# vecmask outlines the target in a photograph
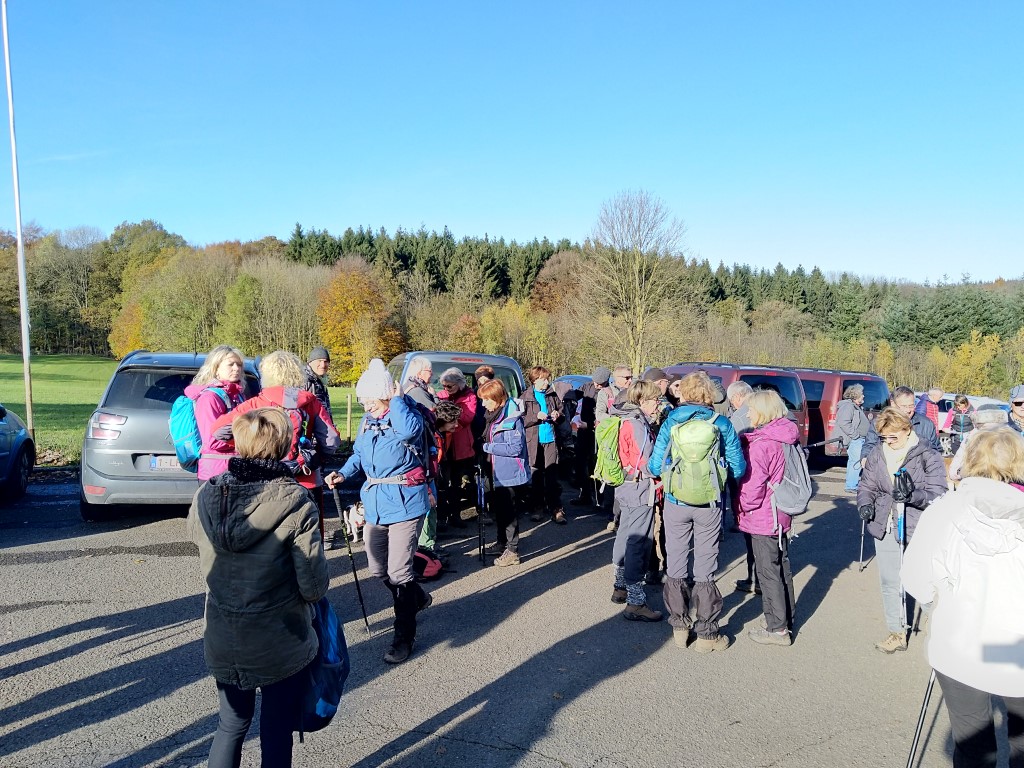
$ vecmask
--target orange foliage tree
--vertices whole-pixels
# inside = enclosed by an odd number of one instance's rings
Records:
[[[396,320],[395,311],[397,296],[393,286],[386,284],[362,259],[345,257],[332,271],[330,279],[320,293],[318,311],[321,341],[332,354],[332,378],[345,383],[353,383],[364,369],[372,357],[381,357],[385,362],[405,348],[405,339]]]

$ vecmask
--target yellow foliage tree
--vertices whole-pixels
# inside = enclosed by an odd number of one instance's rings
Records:
[[[874,360],[874,372],[887,381],[891,386],[895,386],[893,375],[895,368],[895,354],[893,349],[889,342],[883,339],[879,342],[875,351]]]
[[[941,380],[944,387],[948,391],[974,395],[984,394],[994,389],[995,384],[992,379],[994,372],[994,364],[1000,351],[1000,340],[998,335],[985,336],[975,328],[971,334],[971,340],[958,346],[949,357],[945,373]]]
[[[394,295],[366,263],[356,259],[346,259],[338,264],[319,296],[318,314],[321,341],[332,353],[332,372],[341,382],[353,383],[365,368],[371,358],[380,357],[386,361],[403,349],[405,341],[393,317]]]
[[[139,301],[133,301],[123,307],[114,324],[108,337],[108,341],[112,353],[116,358],[121,359],[131,352],[144,347],[143,338],[143,327],[144,315]]]

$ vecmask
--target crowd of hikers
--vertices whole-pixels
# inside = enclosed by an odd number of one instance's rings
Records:
[[[725,652],[732,640],[719,627],[724,602],[717,580],[720,545],[727,530],[744,535],[748,574],[734,588],[760,595],[764,618],[746,636],[759,645],[791,646],[796,629],[796,593],[787,549],[793,518],[806,509],[812,490],[797,425],[778,392],[737,382],[725,390],[701,369],[680,377],[652,367],[637,378],[628,366],[599,367],[580,389],[555,381],[544,366],[529,368],[527,391],[513,394],[487,365],[469,375],[454,367],[436,374],[425,355],[408,361],[405,381],[395,382],[382,360],[373,359],[357,381],[356,395],[365,412],[350,452],[337,470],[321,472],[341,446],[324,381],[331,360],[326,348],[313,349],[305,365],[292,352],[276,351],[260,361],[261,392],[243,400],[241,352],[222,345],[212,350],[188,391],[202,443],[196,467],[201,484],[188,518],[207,584],[205,653],[220,696],[220,718],[209,765],[238,766],[258,687],[262,692],[261,737],[264,765],[290,765],[292,719],[318,648],[311,605],[327,591],[324,491],[358,479],[367,567],[393,597],[394,632],[383,661],[399,665],[413,654],[418,616],[433,600],[417,578],[416,555],[445,558],[437,538],[460,533],[469,505],[495,534],[487,548],[498,568],[520,566],[520,519],[564,525],[570,520],[562,501],[563,477],[579,491],[569,505],[600,511],[613,535],[610,598],[630,621],[669,623],[674,645],[701,653]],[[888,655],[906,649],[916,603],[931,620],[928,653],[953,725],[955,766],[996,765],[993,695],[1006,703],[1012,766],[1024,766],[1024,387],[1012,388],[1010,412],[957,399],[948,417],[938,411],[936,390],[919,397],[900,386],[873,420],[863,411],[864,390],[849,386],[836,412],[835,433],[848,451],[845,486],[874,545],[887,635],[875,647]],[[955,458],[946,466],[937,434],[952,434]],[[660,588],[664,611],[649,605],[649,587]]]

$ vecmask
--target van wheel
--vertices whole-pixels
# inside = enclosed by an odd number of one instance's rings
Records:
[[[80,514],[83,520],[87,522],[98,522],[110,519],[111,513],[105,505],[93,504],[87,501],[83,493],[80,497]]]

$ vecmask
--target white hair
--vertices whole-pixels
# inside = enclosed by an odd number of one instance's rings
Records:
[[[467,380],[461,370],[455,367],[451,367],[443,372],[439,379],[442,384],[457,384],[463,388],[467,387]]]
[[[738,398],[744,400],[753,393],[753,389],[750,384],[744,381],[736,381],[728,386],[727,393],[727,397],[731,400],[734,398]]]
[[[424,370],[431,369],[432,371],[432,363],[429,358],[423,355],[419,355],[414,357],[409,361],[407,371],[407,377],[412,377],[417,375]]]

